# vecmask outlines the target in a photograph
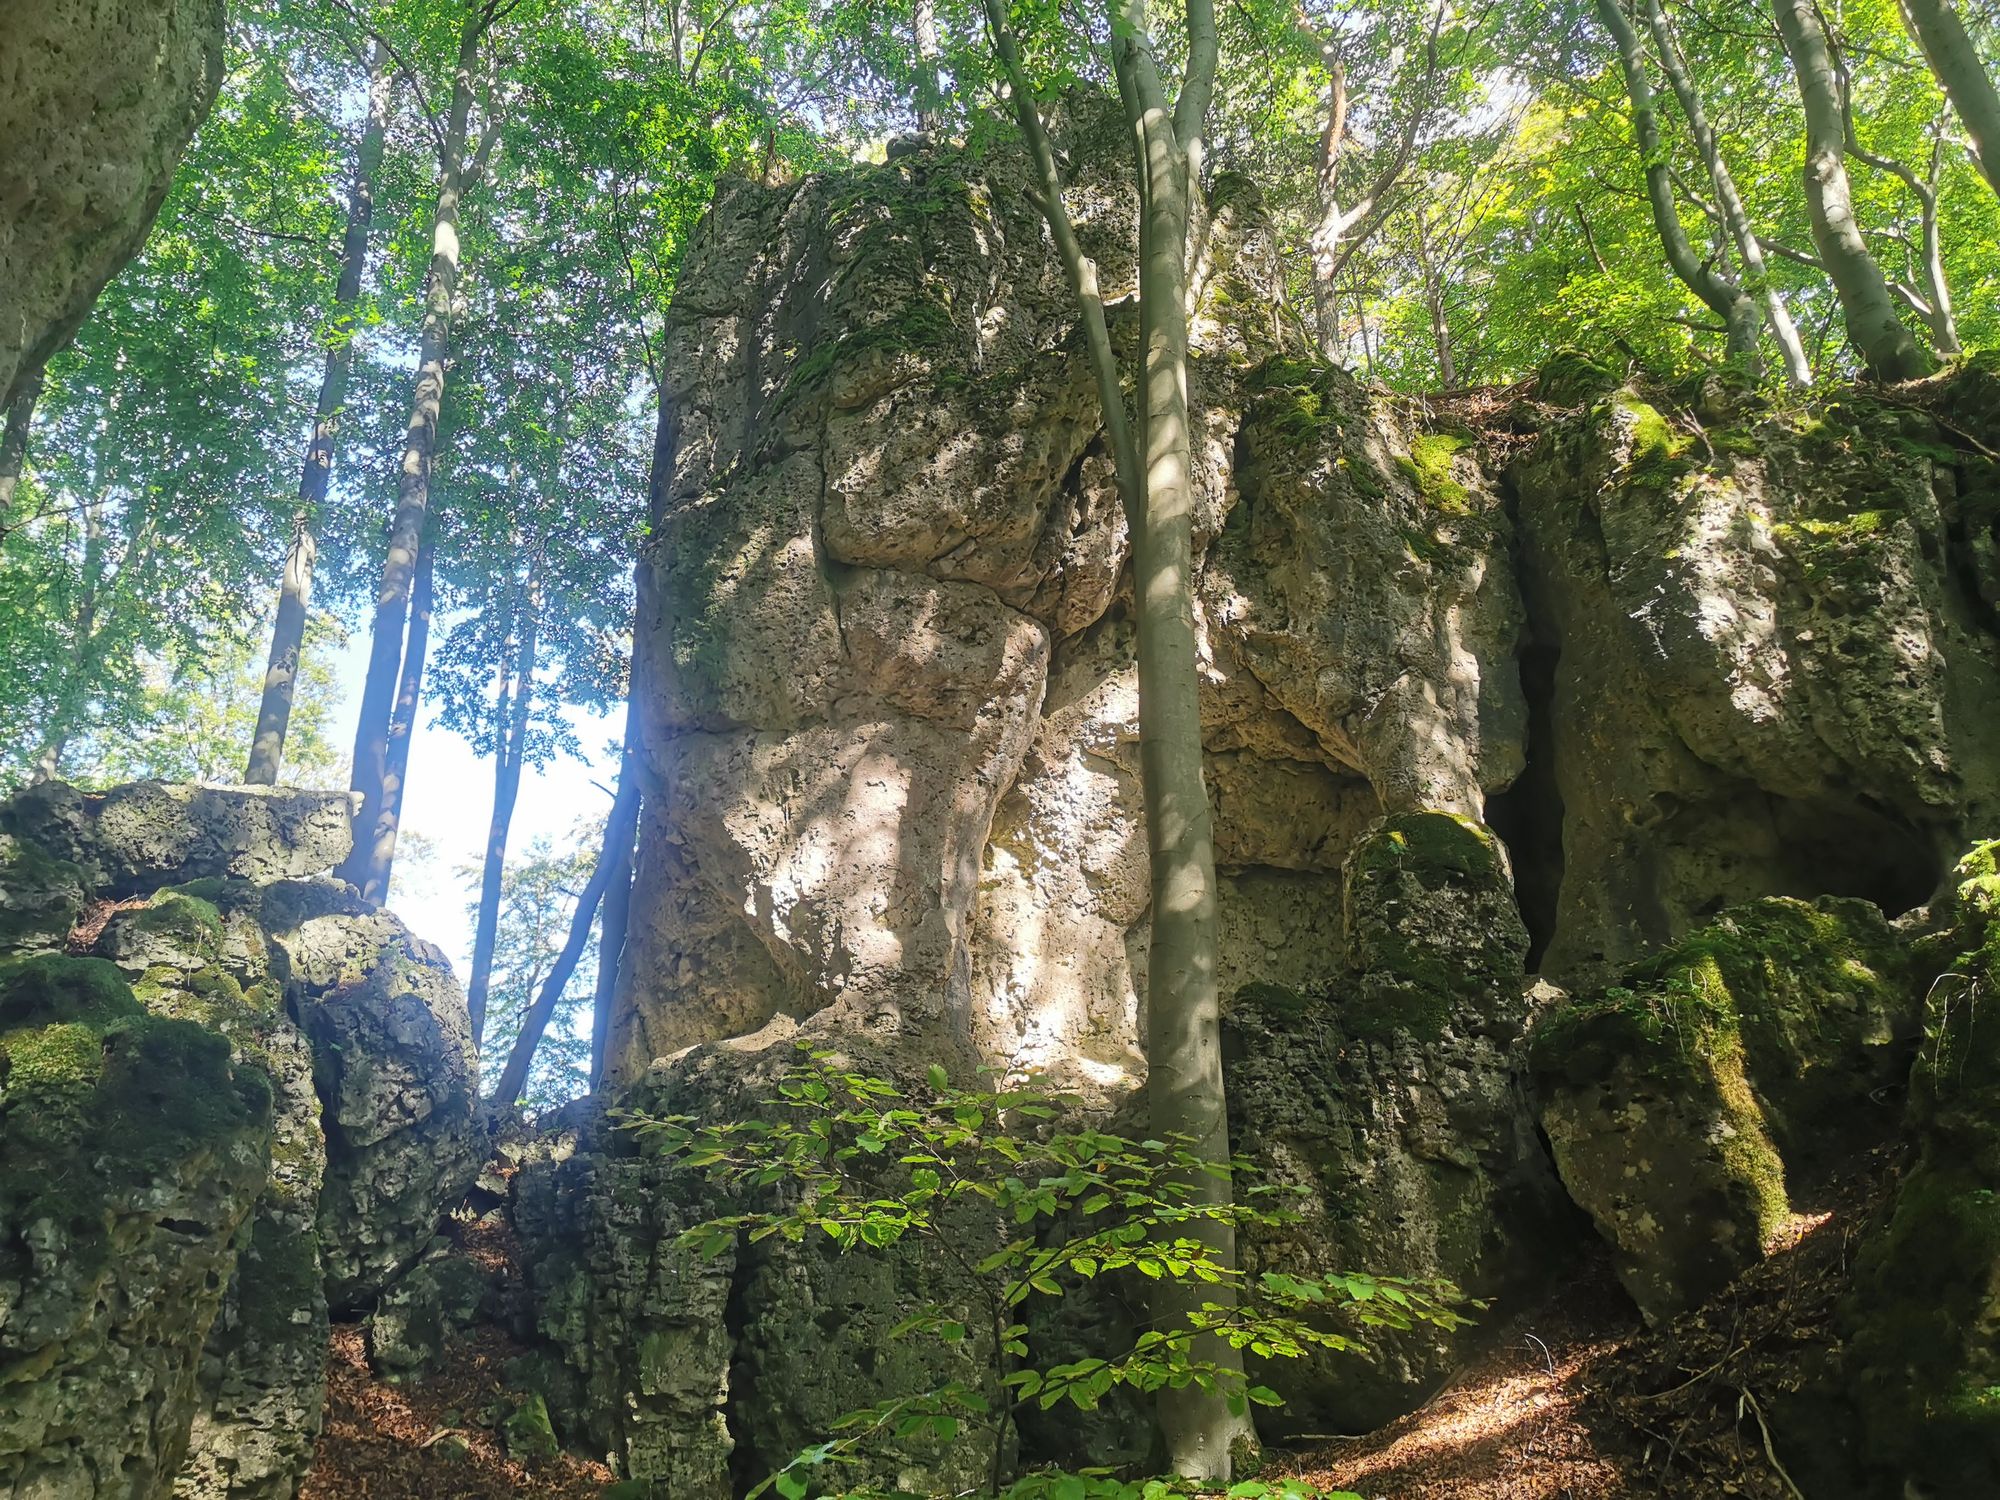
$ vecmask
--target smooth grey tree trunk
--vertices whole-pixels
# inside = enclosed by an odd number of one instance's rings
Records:
[[[1184,1139],[1202,1159],[1223,1165],[1230,1157],[1220,1037],[1217,888],[1212,811],[1204,777],[1192,552],[1195,494],[1188,392],[1188,240],[1201,182],[1203,135],[1218,44],[1212,7],[1203,0],[1185,5],[1189,59],[1179,96],[1170,107],[1152,48],[1145,0],[1112,0],[1113,59],[1133,141],[1141,202],[1139,282],[1142,357],[1139,446],[1145,486],[1133,543],[1142,793],[1149,849],[1151,920],[1146,996],[1149,1111],[1156,1135]],[[1159,1419],[1172,1471],[1194,1479],[1227,1482],[1238,1440],[1255,1441],[1246,1413],[1231,1413],[1225,1393],[1189,1386],[1159,1394]],[[1155,1286],[1152,1312],[1158,1323],[1181,1327],[1206,1304],[1228,1305],[1234,1294],[1168,1279]],[[1226,1223],[1198,1219],[1184,1230],[1227,1268],[1236,1264],[1235,1231]],[[1193,1201],[1227,1205],[1232,1189],[1228,1177],[1196,1173],[1187,1183]],[[1197,1341],[1195,1359],[1240,1371],[1241,1356],[1212,1334]]]
[[[1866,245],[1854,213],[1851,189],[1845,168],[1846,128],[1841,90],[1830,44],[1814,0],[1772,0],[1773,17],[1796,76],[1806,119],[1804,187],[1812,233],[1823,266],[1836,291],[1851,344],[1872,376],[1885,381],[1909,380],[1930,373],[1932,362],[1897,314],[1888,283]]]
[[[432,250],[415,385],[398,480],[398,495],[375,610],[369,659],[355,735],[351,787],[363,796],[354,820],[355,850],[339,873],[367,895],[376,858],[372,852],[382,816],[391,718],[401,671],[403,643],[417,554],[424,533],[460,260],[458,221],[466,164],[466,141],[478,55],[487,18],[477,7],[469,13],[460,35],[452,102],[440,160],[439,190],[432,218]]]
[[[1765,320],[1779,348],[1789,381],[1801,387],[1811,384],[1812,371],[1799,334],[1779,289],[1770,281],[1763,252],[1735,182],[1659,1],[1644,0],[1646,19],[1665,74],[1680,106],[1708,173],[1725,226],[1738,253],[1747,287],[1763,302]]]
[[[1633,130],[1654,221],[1670,270],[1694,295],[1722,319],[1726,328],[1726,353],[1755,373],[1760,368],[1759,337],[1762,320],[1753,301],[1741,287],[1696,256],[1680,220],[1651,85],[1637,32],[1622,8],[1622,0],[1597,0],[1597,13],[1614,41],[1631,106]]]
[[[412,742],[420,703],[433,611],[434,540],[427,531],[417,556],[406,644],[403,649],[397,696],[386,740],[381,797],[365,843],[358,842],[355,854],[367,856],[350,879],[369,903],[380,906],[387,900],[398,836]]]
[[[495,793],[483,866],[481,894],[467,994],[473,1040],[476,1046],[482,1039],[493,965],[507,845],[522,776],[527,732],[532,710],[539,616],[532,578],[522,587],[517,651],[502,686],[499,705],[500,739],[496,752]]]
[[[1954,0],[1902,0],[1903,17],[1970,139],[1978,166],[1996,195],[2000,195],[2000,93],[1958,15]]]
[[[327,498],[339,420],[351,376],[356,307],[364,275],[373,213],[375,183],[384,149],[391,94],[391,75],[386,48],[377,40],[368,59],[367,111],[351,174],[347,218],[333,303],[334,316],[312,431],[303,463],[292,540],[285,560],[262,698],[244,779],[247,784],[273,785],[277,782],[296,688],[316,557],[316,528]]]

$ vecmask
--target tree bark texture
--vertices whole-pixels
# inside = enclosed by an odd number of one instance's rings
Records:
[[[1902,0],[1902,14],[1970,139],[1977,164],[1996,195],[2000,195],[2000,93],[1958,15],[1954,0]]]
[[[356,308],[364,275],[373,213],[375,182],[384,149],[391,94],[391,75],[387,53],[378,40],[371,49],[368,66],[366,121],[357,145],[350,185],[347,218],[333,303],[333,319],[313,428],[303,463],[292,540],[286,555],[261,703],[244,779],[247,784],[274,785],[281,771],[283,748],[295,695],[316,555],[316,527],[327,498],[339,422],[351,373]]]
[[[439,189],[432,220],[433,243],[415,386],[398,479],[398,493],[376,604],[369,659],[355,737],[351,786],[363,796],[355,818],[356,848],[341,874],[365,892],[372,859],[370,851],[383,808],[390,725],[399,678],[404,634],[416,557],[425,530],[439,414],[444,391],[452,309],[459,269],[458,217],[466,168],[465,147],[479,49],[487,19],[477,7],[469,13],[461,33],[451,109],[440,161]]]
[[[1845,168],[1846,132],[1842,94],[1830,43],[1814,0],[1771,0],[1774,18],[1797,79],[1806,118],[1804,184],[1811,229],[1820,259],[1836,291],[1851,344],[1872,376],[1888,382],[1917,378],[1931,371],[1931,361],[1898,317],[1886,279],[1866,245],[1854,213],[1851,189]]]
[[[1644,0],[1646,19],[1665,74],[1680,105],[1708,173],[1724,223],[1737,250],[1743,270],[1746,290],[1754,291],[1763,304],[1765,321],[1778,345],[1789,382],[1802,387],[1811,384],[1812,371],[1799,334],[1779,289],[1770,282],[1763,253],[1743,201],[1659,1]]]
[[[1633,130],[1654,222],[1669,266],[1678,280],[1725,322],[1727,355],[1744,362],[1753,372],[1757,369],[1761,317],[1745,290],[1696,256],[1680,220],[1651,84],[1637,33],[1622,7],[1622,0],[1597,0],[1597,12],[1613,39],[1631,106]]]

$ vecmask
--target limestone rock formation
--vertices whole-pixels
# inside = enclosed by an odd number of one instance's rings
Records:
[[[272,1140],[270,1084],[255,1067],[232,1063],[228,1041],[197,1023],[149,1015],[113,966],[103,960],[44,954],[0,967],[0,1394],[0,1491],[8,1495],[153,1500],[171,1493],[197,1403],[197,1361],[235,1259],[234,1243],[267,1177]]]
[[[1925,902],[1957,851],[2000,819],[2000,649],[1991,600],[1993,469],[1922,410],[1857,393],[1828,398],[1810,415],[1727,414],[1710,426],[1625,389],[1555,423],[1511,474],[1519,495],[1525,593],[1538,646],[1550,656],[1550,802],[1560,806],[1566,876],[1548,919],[1546,968],[1561,980],[1597,981],[1726,904],[1765,895],[1866,897],[1894,914]]]
[[[92,796],[59,782],[46,782],[21,792],[0,809],[0,831],[30,840],[50,856],[76,864],[93,893],[117,897],[146,894],[166,884],[228,877],[262,883],[323,873],[337,863],[349,846],[352,803],[349,793],[303,791],[287,788],[187,786],[137,781]]]
[[[224,0],[0,0],[0,159],[0,410],[12,402],[17,386],[69,339],[110,277],[137,251],[158,210],[181,152],[212,103],[223,74]]]
[[[297,987],[299,1020],[312,1044],[327,1139],[327,1179],[318,1203],[318,1232],[329,1297],[337,1310],[363,1306],[422,1255],[437,1227],[440,1206],[460,1201],[486,1155],[477,1109],[477,1067],[465,998],[443,954],[386,913],[373,911],[338,881],[279,882],[263,894],[263,920]]]
[[[50,783],[0,804],[0,907],[14,960],[0,985],[0,1359],[0,1388],[20,1388],[24,1399],[0,1401],[0,1493],[187,1500],[290,1500],[320,1426],[329,1303],[373,1296],[420,1254],[467,1186],[482,1154],[464,1000],[436,952],[333,880],[310,879],[345,854],[348,800],[343,794],[136,784],[95,796]],[[56,1215],[50,1173],[102,1185]]]
[[[1364,386],[1288,348],[1268,232],[1248,184],[1223,176],[1199,236],[1192,385],[1203,728],[1217,828],[1232,1130],[1269,1173],[1309,1189],[1299,1232],[1245,1245],[1247,1259],[1439,1275],[1506,1296],[1551,1275],[1548,1225],[1565,1210],[1527,1098],[1523,1033],[1557,976],[1581,997],[1541,1073],[1568,1184],[1615,1243],[1648,1310],[1680,1306],[1754,1258],[1784,1180],[1814,1171],[1813,1143],[1890,1130],[1918,989],[1884,920],[1924,903],[1955,849],[2000,811],[2000,673],[1992,468],[1954,433],[1990,420],[1968,374],[1899,398],[1843,393],[1811,416],[1766,413],[1725,380],[1651,393],[1579,366],[1478,429]],[[627,956],[611,1027],[608,1099],[725,1115],[801,1036],[894,1071],[934,1061],[1044,1075],[1110,1114],[1140,1089],[1148,915],[1126,539],[1069,296],[1013,153],[919,147],[877,165],[780,186],[730,183],[693,239],[666,336],[668,386],[635,676],[647,799]],[[643,1159],[597,1114],[515,1182],[547,1355],[539,1378],[557,1425],[681,1494],[722,1494],[724,1465],[773,1461],[828,1413],[822,1390],[858,1375],[780,1349],[839,1298],[862,1309],[881,1294],[747,1256],[693,1265],[673,1236],[719,1206]],[[1267,1374],[1294,1401],[1279,1424],[1350,1427],[1408,1408],[1468,1347],[1428,1333],[1380,1340],[1373,1365],[1310,1362]],[[1078,230],[1101,263],[1114,339],[1130,338],[1132,205],[1114,139],[1083,109],[1067,118]],[[1712,958],[1740,1050],[1662,1051],[1656,1017]],[[1656,1145],[1690,1236],[1662,1238],[1625,1211],[1615,1176]],[[1649,970],[1605,990],[1647,952],[1686,940]],[[1646,1131],[1614,1109],[1647,1099]]]
[[[1912,1077],[1911,1119],[1918,1153],[1899,1190],[1890,1219],[1862,1248],[1842,1320],[1848,1337],[1848,1381],[1865,1457],[1913,1494],[1978,1494],[2000,1486],[2000,1177],[2000,1031],[1992,1011],[2000,983],[2000,842],[1977,845],[1956,868],[1925,955],[1943,971],[1928,985],[1923,1041]]]
[[[1768,899],[1727,911],[1688,937],[1632,967],[1620,985],[1544,1016],[1535,1034],[1533,1060],[1543,1123],[1565,1186],[1614,1247],[1620,1277],[1648,1320],[1659,1321],[1697,1306],[1757,1260],[1792,1208],[1791,1192],[1819,1172],[1894,1134],[1920,1000],[1910,955],[1876,908],[1851,899]]]

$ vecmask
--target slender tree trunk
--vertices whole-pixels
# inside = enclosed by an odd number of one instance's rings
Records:
[[[1901,0],[1904,18],[1969,137],[1979,168],[1996,194],[2000,194],[2000,93],[1958,16],[1954,0]]]
[[[1747,289],[1754,291],[1763,303],[1765,319],[1781,352],[1788,379],[1798,387],[1811,384],[1812,371],[1799,334],[1779,289],[1770,281],[1763,253],[1743,202],[1659,1],[1644,0],[1646,19],[1669,84],[1680,105],[1706,167],[1725,226],[1739,256]]]
[[[1212,9],[1202,0],[1186,4],[1190,60],[1179,100],[1169,109],[1151,46],[1144,0],[1113,0],[1113,58],[1135,148],[1140,194],[1141,451],[1145,477],[1141,522],[1132,536],[1142,787],[1149,848],[1151,919],[1146,1005],[1149,1109],[1153,1130],[1163,1138],[1183,1138],[1207,1162],[1230,1160],[1220,1042],[1217,896],[1212,811],[1205,785],[1193,581],[1192,530],[1195,496],[1188,390],[1187,240],[1200,179],[1207,96],[1216,45]],[[1255,1441],[1246,1415],[1231,1414],[1225,1394],[1189,1387],[1159,1393],[1159,1420],[1174,1473],[1205,1480],[1228,1481],[1236,1440]],[[1154,1317],[1164,1326],[1182,1327],[1206,1305],[1227,1305],[1222,1289],[1163,1280],[1155,1289]],[[1236,1264],[1233,1227],[1204,1219],[1186,1228],[1224,1267]],[[1227,1205],[1232,1191],[1227,1178],[1196,1174],[1187,1183],[1193,1201]],[[1241,1356],[1213,1335],[1198,1340],[1194,1358],[1240,1371]]]
[[[1309,239],[1316,327],[1321,356],[1330,362],[1338,362],[1340,349],[1338,299],[1334,281],[1337,270],[1341,236],[1348,222],[1338,201],[1336,181],[1341,150],[1345,140],[1348,103],[1345,68],[1329,46],[1324,49],[1329,77],[1325,123],[1322,132],[1316,171],[1319,217]]]
[[[491,1101],[495,1109],[510,1109],[520,1096],[542,1036],[588,942],[599,906],[621,867],[629,871],[631,846],[635,836],[640,793],[637,778],[621,775],[619,789],[607,821],[605,841],[593,874],[578,898],[565,944],[526,1015]]]
[[[927,135],[937,137],[942,134],[944,124],[940,64],[940,49],[935,0],[915,0],[913,20],[917,65],[917,87],[916,112],[919,129]]]
[[[1900,381],[1928,374],[1932,362],[1898,317],[1886,279],[1867,247],[1854,214],[1851,190],[1845,167],[1845,114],[1832,49],[1814,0],[1772,0],[1774,19],[1796,75],[1806,118],[1806,150],[1803,179],[1813,238],[1841,306],[1850,342],[1871,374],[1884,381]]]
[[[244,780],[249,784],[273,785],[278,780],[297,680],[316,556],[316,528],[327,497],[338,425],[351,373],[354,314],[364,276],[373,211],[375,182],[383,152],[391,95],[391,74],[386,50],[378,40],[372,47],[368,63],[368,107],[351,174],[347,219],[334,298],[334,315],[313,428],[303,463],[292,539],[285,561],[262,699]]]
[[[379,906],[386,902],[399,830],[412,740],[417,723],[433,608],[434,545],[432,536],[427,531],[416,560],[407,642],[403,650],[397,695],[387,736],[381,797],[364,845],[357,842],[354,873],[346,875],[369,903]]]
[[[0,535],[4,535],[9,526],[9,516],[20,477],[24,469],[34,411],[44,387],[45,376],[40,370],[20,382],[14,400],[7,406],[4,431],[0,431]]]
[[[500,704],[500,742],[496,752],[495,792],[483,870],[481,896],[467,997],[475,1046],[482,1038],[493,964],[507,844],[523,771],[525,742],[532,709],[534,668],[537,647],[538,613],[532,577],[522,588],[518,648],[507,681],[503,683]]]
[[[1425,302],[1431,326],[1439,371],[1440,389],[1451,390],[1457,387],[1457,377],[1441,272],[1432,257],[1427,235],[1420,210],[1417,223],[1417,246],[1419,266],[1423,277]]]
[[[1754,304],[1742,288],[1696,256],[1680,220],[1652,92],[1638,35],[1622,8],[1622,0],[1596,0],[1599,16],[1614,40],[1630,100],[1635,141],[1643,169],[1652,214],[1669,266],[1677,278],[1723,321],[1727,330],[1726,353],[1755,372],[1759,366],[1758,344],[1761,318]]]
[[[451,317],[459,270],[458,216],[466,167],[465,148],[479,47],[486,20],[482,8],[470,10],[460,36],[451,109],[440,162],[439,189],[433,216],[433,243],[415,389],[400,469],[397,500],[377,599],[370,653],[355,737],[351,787],[363,795],[355,820],[355,851],[339,874],[364,891],[375,861],[372,850],[384,803],[390,723],[398,683],[413,572],[427,517],[430,480],[445,382]]]
[[[591,1085],[594,1090],[602,1078],[608,1044],[609,1020],[620,975],[631,904],[636,839],[643,800],[640,777],[639,714],[635,701],[629,701],[616,800],[606,826],[603,859],[613,862],[604,895],[599,944],[599,967],[593,1013]]]

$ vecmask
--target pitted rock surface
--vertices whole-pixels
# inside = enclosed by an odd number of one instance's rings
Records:
[[[209,110],[223,75],[224,0],[0,0],[0,144],[0,410],[12,402],[18,386],[68,341],[109,279],[136,253],[156,215],[184,147]]]

